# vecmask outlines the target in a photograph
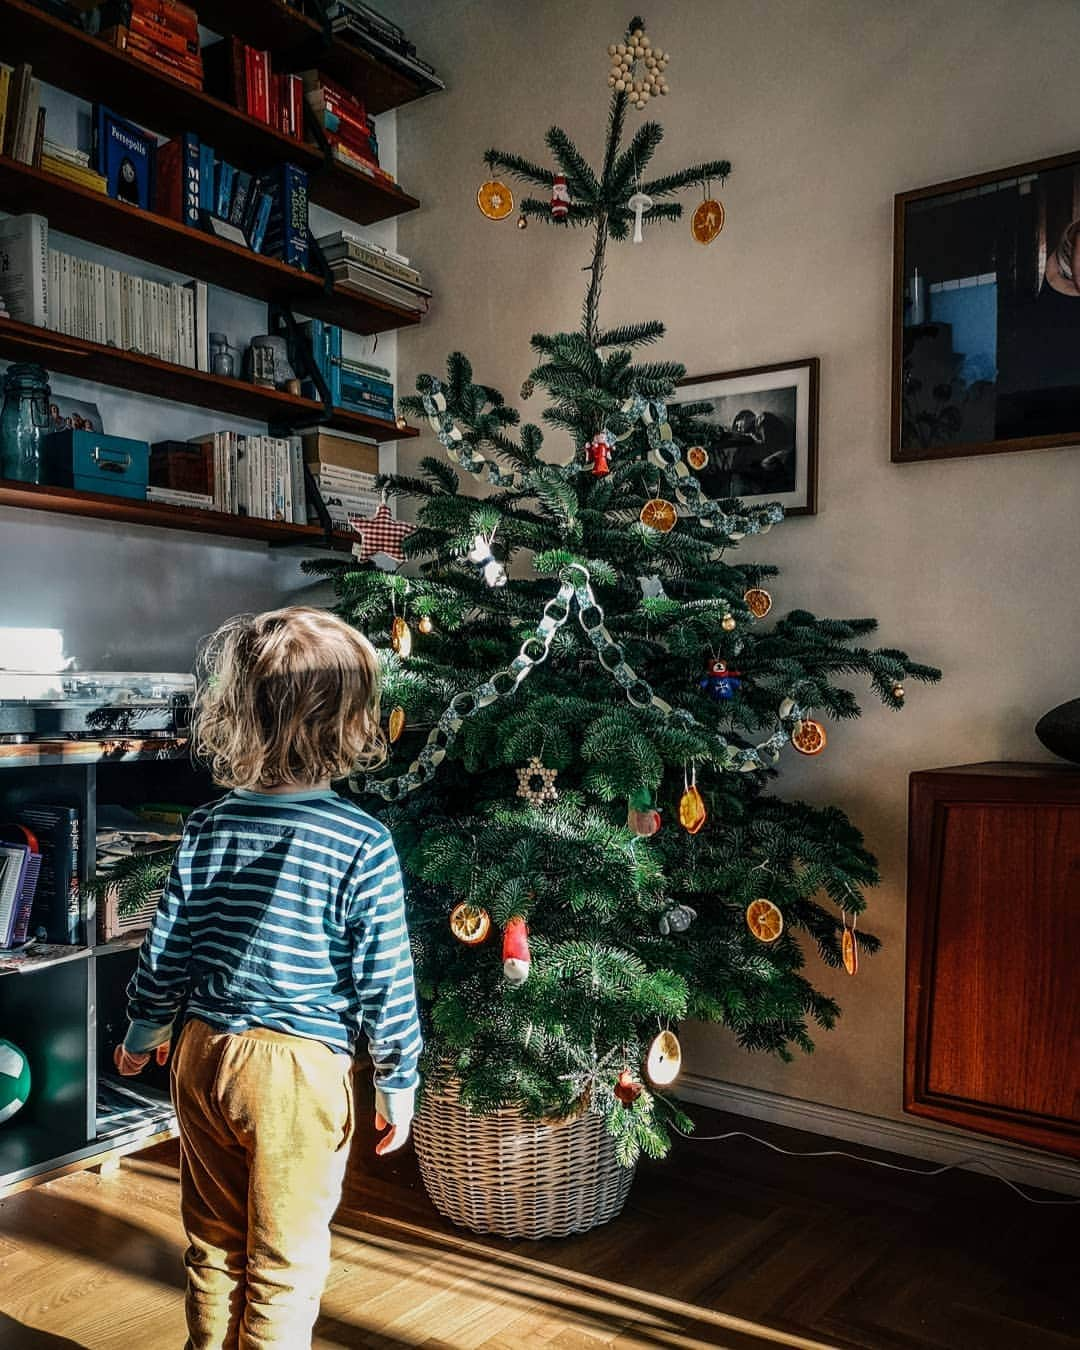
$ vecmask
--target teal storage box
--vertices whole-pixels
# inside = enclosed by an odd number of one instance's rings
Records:
[[[49,482],[55,485],[73,487],[78,490],[145,501],[149,470],[149,442],[82,430],[65,429],[45,437],[45,459]]]

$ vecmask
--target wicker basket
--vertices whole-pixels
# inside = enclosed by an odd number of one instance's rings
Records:
[[[472,1114],[460,1103],[455,1084],[440,1091],[426,1088],[414,1126],[415,1144],[425,1188],[437,1210],[452,1222],[475,1232],[536,1239],[586,1231],[613,1219],[622,1211],[635,1171],[617,1164],[614,1144],[601,1118],[585,1113],[554,1123],[526,1120],[515,1108],[486,1115]]]

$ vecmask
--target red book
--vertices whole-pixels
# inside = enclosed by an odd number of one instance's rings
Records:
[[[327,141],[332,145],[339,144],[344,145],[353,155],[370,163],[372,167],[378,168],[370,143],[369,139],[361,138],[347,128],[343,127],[336,132],[325,132]]]
[[[257,78],[255,66],[256,51],[252,48],[244,45],[243,49],[244,71],[244,101],[238,104],[246,113],[252,116],[257,116]]]
[[[154,208],[158,214],[177,220],[182,219],[183,186],[183,148],[180,140],[172,140],[158,147],[155,163],[155,201]]]
[[[290,134],[300,140],[304,138],[305,125],[304,118],[304,95],[302,78],[294,74],[284,76],[287,86],[290,105]]]
[[[323,98],[327,105],[347,109],[356,120],[364,121],[366,114],[365,106],[362,100],[339,84],[320,73],[319,77]]]
[[[268,51],[255,50],[253,54],[256,85],[255,107],[251,110],[253,115],[263,122],[271,124],[270,69],[270,55]]]
[[[351,133],[354,138],[361,139],[366,142],[370,143],[370,130],[366,119],[359,120],[344,110],[340,110],[336,108],[328,108],[324,110],[313,109],[314,114],[323,126],[327,128],[327,114],[332,122],[335,118],[338,124],[329,129],[343,133]]]
[[[197,38],[193,40],[186,35],[133,12],[129,27],[131,34],[138,34],[151,41],[176,52],[180,55],[193,57],[199,60],[200,50]]]
[[[128,38],[127,49],[128,53],[151,64],[157,65],[170,74],[186,81],[193,81],[201,85],[202,77],[201,65],[192,58],[181,56],[132,32]]]
[[[288,112],[285,101],[284,92],[284,76],[275,72],[271,72],[270,81],[271,125],[277,130],[287,134],[288,130],[287,122]]]
[[[132,15],[183,34],[198,43],[198,19],[195,10],[175,0],[131,0]]]

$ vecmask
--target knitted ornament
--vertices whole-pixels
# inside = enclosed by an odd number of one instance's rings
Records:
[[[525,919],[518,915],[509,920],[504,930],[502,956],[504,977],[510,984],[522,984],[528,979],[531,963],[531,957],[528,941],[528,931]]]
[[[708,664],[705,675],[699,680],[699,687],[706,692],[716,701],[724,701],[732,699],[741,684],[741,671],[729,669],[725,661],[715,658]]]

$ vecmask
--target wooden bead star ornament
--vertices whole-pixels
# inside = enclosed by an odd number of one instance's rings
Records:
[[[559,797],[554,784],[557,773],[557,769],[545,767],[539,757],[533,756],[526,766],[516,771],[518,779],[517,795],[536,807],[547,801],[555,801]]]
[[[641,28],[635,28],[629,33],[625,42],[608,45],[610,63],[608,85],[618,93],[625,93],[631,103],[639,110],[644,109],[650,97],[669,94],[669,87],[665,73],[671,54],[654,46],[647,33]]]

